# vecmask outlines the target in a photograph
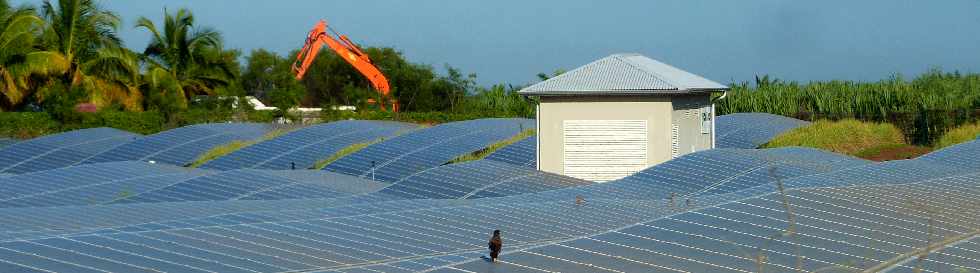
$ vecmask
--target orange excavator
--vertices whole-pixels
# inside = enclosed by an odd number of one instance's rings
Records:
[[[390,87],[387,79],[384,75],[372,62],[367,54],[365,53],[344,35],[337,35],[338,39],[333,37],[327,33],[328,29],[336,35],[327,25],[324,20],[320,20],[308,34],[305,44],[302,49],[298,54],[297,59],[292,68],[297,80],[301,80],[316,57],[322,47],[326,45],[352,66],[369,80],[374,89],[378,91],[382,102],[387,101],[391,106],[392,111],[397,112],[399,108],[396,100],[389,98],[390,92]],[[378,103],[381,109],[387,111],[384,103]],[[377,102],[373,99],[369,99],[368,102],[373,104]]]

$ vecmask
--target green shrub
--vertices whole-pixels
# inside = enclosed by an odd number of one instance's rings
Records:
[[[42,112],[0,112],[0,135],[13,138],[26,139],[45,135],[60,132],[61,128],[60,124],[52,118],[49,114]]]
[[[980,122],[977,123],[969,124],[958,127],[949,131],[945,134],[937,141],[936,148],[942,148],[965,142],[976,140],[980,134]]]
[[[863,150],[891,145],[905,145],[904,137],[901,131],[892,124],[882,123],[863,122],[852,119],[846,119],[839,121],[833,121],[823,120],[815,122],[808,126],[797,128],[778,136],[762,147],[769,148],[795,146],[811,147],[854,156]]]

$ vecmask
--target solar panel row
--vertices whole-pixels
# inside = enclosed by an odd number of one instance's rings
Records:
[[[203,168],[223,170],[228,170],[244,168],[271,169],[277,169],[284,170],[293,168],[304,169],[312,168],[316,162],[327,158],[344,148],[359,143],[368,143],[380,138],[389,137],[415,129],[416,125],[400,122],[351,120],[321,124],[300,129],[275,138],[258,143],[213,160],[201,166]]]
[[[485,159],[490,160],[498,161],[520,166],[525,166],[531,168],[536,168],[536,159],[537,135],[529,137],[502,148],[486,157]]]
[[[328,165],[324,169],[330,171],[364,177],[373,177],[375,181],[394,182],[418,172],[444,164],[457,157],[480,150],[492,144],[512,137],[524,130],[533,128],[534,123],[527,119],[482,119],[476,120],[447,123],[401,135],[363,149],[340,159]]]
[[[479,160],[464,163],[445,165],[420,172],[405,178],[384,189],[380,192],[410,198],[455,199],[497,197],[544,191],[591,184],[591,182],[575,178],[551,174],[531,169],[491,160]]]
[[[200,155],[213,148],[235,140],[246,141],[258,139],[268,132],[270,128],[268,125],[251,123],[216,123],[185,126],[144,137],[96,155],[82,163],[92,163],[122,161],[153,161],[181,166],[190,164]]]
[[[555,272],[649,272],[672,271],[699,272],[756,272],[760,270],[782,272],[852,271],[893,269],[898,272],[910,272],[917,268],[929,272],[968,272],[980,269],[980,246],[974,238],[980,223],[973,215],[978,212],[977,200],[980,189],[980,173],[909,185],[794,189],[785,195],[773,194],[731,202],[714,207],[687,212],[611,232],[506,255],[502,265],[491,265],[480,260],[451,267],[469,272]],[[917,257],[918,252],[944,240],[942,254]],[[975,206],[963,208],[963,203]]]
[[[132,141],[139,138],[139,135],[112,128],[92,128],[72,131],[19,142],[0,148],[0,154],[4,154],[0,159],[0,172],[17,174],[38,171],[54,169],[73,165],[85,160],[97,154]]]
[[[735,148],[752,149],[768,142],[778,135],[789,130],[809,124],[809,122],[781,116],[763,113],[738,113],[734,114],[724,115],[716,118],[716,148]]]

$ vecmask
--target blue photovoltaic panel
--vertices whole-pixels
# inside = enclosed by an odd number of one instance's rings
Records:
[[[275,171],[248,169],[242,169],[215,173],[193,178],[145,192],[139,193],[126,198],[120,198],[113,202],[117,204],[132,203],[166,202],[207,201],[234,200],[267,200],[313,198],[336,198],[364,192],[351,192],[347,190],[353,188],[333,185],[377,184],[378,183],[344,175],[319,173],[325,177],[315,177],[311,175],[280,175],[285,171]]]
[[[326,166],[325,170],[369,178],[373,176],[377,181],[394,182],[415,173],[444,164],[457,157],[480,150],[494,143],[508,139],[525,130],[534,128],[534,120],[524,119],[483,119],[448,123],[398,136],[377,144],[369,146],[359,151],[339,159]]]
[[[19,142],[17,139],[5,138],[0,138],[0,148]]]
[[[487,160],[491,160],[498,161],[520,166],[524,166],[532,168],[536,168],[536,156],[537,136],[532,136],[504,147],[486,157]]]
[[[869,161],[808,148],[793,147],[772,149],[715,149],[689,154],[644,170],[616,181],[543,193],[554,198],[574,198],[577,194],[590,198],[619,199],[666,199],[673,195],[677,198],[692,196],[731,193],[774,182],[778,179],[788,179],[795,177],[829,172],[869,164]]]
[[[352,121],[333,122],[302,128],[284,135],[249,146],[206,163],[201,168],[228,170],[244,168],[269,169],[277,169],[284,170],[292,168],[294,162],[297,169],[307,169],[313,167],[317,161],[328,158],[342,149],[354,144],[371,142],[380,138],[391,137],[399,133],[403,133],[413,129],[418,126],[407,123],[383,121]]]
[[[809,124],[809,122],[787,117],[763,113],[737,113],[735,114],[724,115],[716,118],[716,148],[736,148],[749,149],[756,148],[768,142],[780,134],[798,127],[801,127]]]
[[[446,165],[424,171],[410,176],[397,182],[380,192],[410,198],[451,199],[459,199],[493,197],[530,193],[591,184],[591,182],[575,178],[549,174],[535,170],[505,163],[488,160],[479,160],[463,163]]]
[[[140,162],[113,162],[75,166],[52,170],[18,175],[0,179],[0,208],[21,207],[42,207],[76,205],[94,205],[101,204],[130,195],[135,194],[204,174],[204,172],[189,170],[173,166]]]
[[[113,149],[99,154],[84,162],[89,163],[120,161],[153,161],[182,166],[192,163],[198,156],[213,148],[235,140],[246,141],[258,139],[269,131],[269,126],[263,124],[247,123],[215,123],[187,126],[144,137]]]
[[[758,272],[760,267],[755,257],[765,255],[764,270],[771,272],[816,272],[830,268],[859,272],[880,267],[876,272],[915,272],[917,268],[933,272],[971,272],[980,269],[980,260],[976,254],[980,248],[975,234],[977,222],[953,215],[937,217],[940,213],[956,213],[965,204],[976,204],[980,187],[980,175],[975,174],[910,185],[861,187],[791,189],[785,196],[774,193],[683,213],[601,234],[503,255],[507,265],[499,266],[472,258],[470,262],[450,267],[468,272],[496,272],[513,268],[533,268],[540,271],[587,272],[607,271],[632,272],[680,271],[689,272]],[[918,207],[908,205],[911,195],[926,200],[949,200],[942,203]],[[948,240],[928,255],[909,255],[937,242],[939,237]],[[966,191],[952,195],[944,187],[953,187]],[[792,213],[787,213],[786,203],[792,206]]]
[[[971,169],[980,169],[980,140],[976,140],[948,147],[938,151],[933,152],[916,159],[925,161]]]
[[[92,128],[72,131],[19,142],[5,147],[0,148],[0,172],[13,173],[17,174],[38,171],[54,169],[74,165],[97,154],[132,141],[141,137],[136,134],[112,128]]]
[[[980,249],[975,241],[980,194],[980,180],[975,143],[965,143],[912,160],[877,163],[807,148],[753,149],[716,149],[686,155],[617,181],[543,190],[520,188],[542,182],[537,175],[513,175],[523,169],[488,160],[443,166],[432,165],[395,181],[412,183],[471,200],[404,199],[386,192],[371,192],[385,185],[360,186],[354,181],[338,186],[310,171],[237,170],[183,185],[182,190],[225,194],[225,198],[240,198],[268,191],[270,198],[303,198],[307,199],[168,202],[92,206],[0,209],[0,269],[10,271],[117,271],[320,272],[411,272],[435,269],[439,272],[646,272],[669,271],[694,272],[758,272],[757,255],[763,255],[767,272],[817,271],[835,268],[858,272],[895,259],[891,272],[911,272],[917,266],[931,272],[976,271]],[[492,229],[503,230],[506,245],[502,263],[487,263],[479,259]],[[385,164],[438,146],[421,142],[413,143],[416,150],[402,150]],[[337,198],[314,198],[318,191],[305,185],[324,186],[337,193],[360,193]],[[938,241],[944,244],[922,259],[899,259]],[[0,193],[18,197],[15,187],[0,187]],[[107,186],[131,173],[105,177]],[[452,133],[432,138],[452,145]],[[476,132],[478,127],[468,127],[462,132]],[[265,183],[286,180],[300,183]],[[45,193],[59,190],[39,187]],[[236,195],[230,190],[248,189]],[[453,167],[465,174],[452,174]]]

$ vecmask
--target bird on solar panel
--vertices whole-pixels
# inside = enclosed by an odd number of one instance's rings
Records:
[[[493,235],[489,241],[490,259],[491,262],[496,262],[497,259],[502,248],[502,242],[500,234],[500,230],[494,230]]]

